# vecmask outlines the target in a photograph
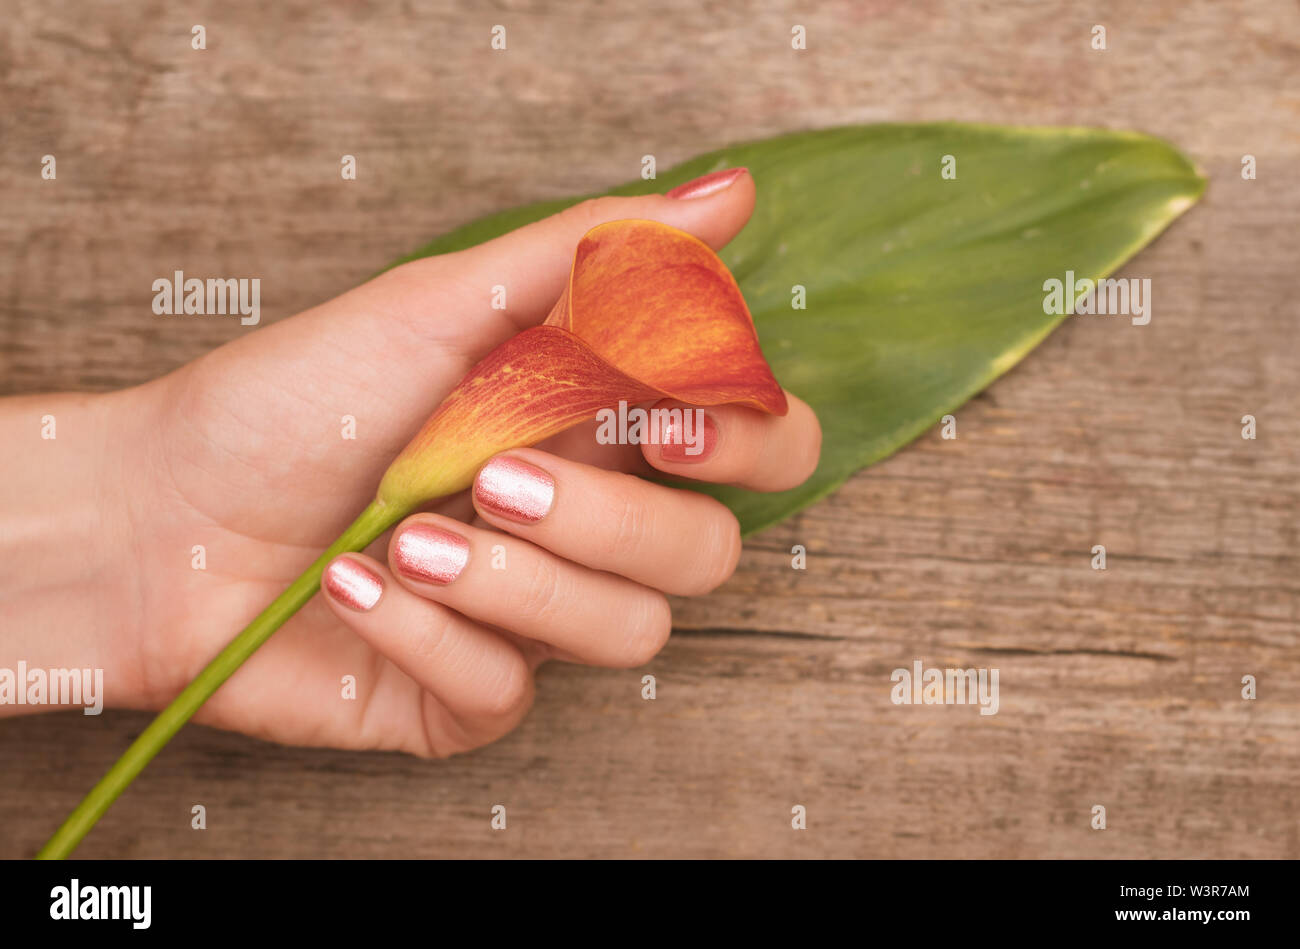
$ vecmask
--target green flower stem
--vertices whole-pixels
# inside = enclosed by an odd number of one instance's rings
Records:
[[[325,566],[340,553],[361,551],[408,512],[376,501],[371,503],[331,546],[217,655],[181,693],[149,725],[78,805],[37,855],[38,859],[65,859],[130,783],[215,691],[279,628],[317,593]]]

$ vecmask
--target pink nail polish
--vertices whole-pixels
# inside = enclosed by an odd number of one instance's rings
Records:
[[[674,417],[669,419],[661,434],[662,442],[660,449],[662,460],[672,463],[698,463],[708,459],[716,446],[718,438],[718,430],[710,415],[702,410],[685,408],[680,422]]]
[[[549,474],[541,469],[509,456],[498,456],[481,468],[475,480],[473,491],[475,500],[482,509],[517,523],[535,523],[548,514],[553,503],[555,482]]]
[[[400,573],[409,578],[439,585],[449,584],[459,576],[468,561],[470,543],[462,536],[427,523],[418,522],[405,528],[398,534],[392,553],[392,564]]]
[[[677,199],[693,199],[707,196],[722,191],[731,185],[741,176],[747,173],[747,168],[741,167],[722,170],[710,173],[678,186],[665,193],[667,197]]]
[[[358,612],[367,612],[377,604],[383,594],[383,583],[381,577],[358,561],[345,556],[334,560],[325,570],[322,582],[330,597],[347,607]]]

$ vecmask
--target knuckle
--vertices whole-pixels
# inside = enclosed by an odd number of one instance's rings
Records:
[[[430,272],[435,272],[441,268],[442,264],[438,257],[427,257],[408,261],[400,264],[381,274],[377,279],[392,284],[405,287],[413,284],[427,277]]]
[[[521,584],[518,589],[517,610],[519,614],[536,619],[545,620],[552,618],[561,607],[564,597],[560,577],[560,570],[557,562],[544,554],[539,553],[532,558],[522,577],[517,581]]]
[[[762,475],[767,490],[789,490],[801,485],[814,474],[819,464],[823,435],[819,421],[810,407],[802,405],[791,412],[789,418],[793,424],[781,427],[782,435],[768,439],[761,455],[755,459],[752,474]]]
[[[693,595],[711,592],[729,579],[734,572],[739,561],[742,545],[739,522],[733,513],[719,502],[708,499],[713,510],[711,514],[700,519],[704,522],[701,540],[698,546],[698,568],[693,572],[687,593]]]
[[[644,499],[638,497],[635,491],[620,493],[614,503],[609,524],[599,551],[603,559],[607,560],[635,558],[645,547],[647,533],[651,520],[651,513]]]
[[[440,661],[440,653],[456,620],[453,612],[441,604],[429,602],[425,611],[428,615],[418,636],[414,640],[414,650],[415,658],[428,665],[432,665]]]
[[[411,260],[394,267],[375,278],[388,292],[388,298],[398,300],[419,297],[427,292],[429,286],[442,284],[449,280],[459,279],[464,270],[464,260],[455,261],[460,266],[452,266],[449,258],[456,256],[449,254]],[[423,314],[423,309],[419,307],[391,307],[392,318],[401,322],[403,326],[415,324],[414,315]]]
[[[521,717],[531,705],[533,694],[533,685],[532,676],[522,655],[518,655],[502,673],[499,681],[483,695],[481,712],[487,716],[496,719]]]
[[[620,665],[629,668],[646,664],[658,654],[667,642],[671,633],[671,608],[665,596],[647,589],[636,609],[636,613],[630,620],[620,657]]]
[[[621,203],[617,197],[611,196],[602,196],[586,199],[569,209],[569,213],[579,222],[587,228],[612,220],[616,220],[620,215],[619,209]]]
[[[434,698],[431,693],[421,690],[418,700],[419,706],[418,716],[421,727],[410,737],[404,749],[418,757],[428,759],[442,759],[450,756],[454,752],[445,740],[445,721],[447,717],[446,711]],[[375,748],[383,748],[383,744],[375,744]]]

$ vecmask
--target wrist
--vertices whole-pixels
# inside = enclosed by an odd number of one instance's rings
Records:
[[[124,410],[134,396],[130,391],[111,395],[57,394],[17,397],[0,402],[0,440],[10,449],[0,464],[0,580],[0,613],[6,620],[0,635],[0,678],[7,678],[8,690],[0,690],[0,716],[51,710],[74,704],[79,691],[81,706],[137,705],[142,683],[129,641],[137,627],[137,572],[131,569],[129,523],[124,497]],[[85,689],[57,689],[53,669],[65,684],[74,672]]]

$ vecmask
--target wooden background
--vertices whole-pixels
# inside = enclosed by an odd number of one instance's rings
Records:
[[[226,0],[181,9],[178,3],[19,3],[0,22],[0,388],[6,393],[68,388],[106,390],[150,379],[245,331],[235,320],[157,321],[150,312],[152,277],[172,271],[262,276],[264,324],[341,292],[429,238],[478,215],[526,201],[590,191],[634,177],[646,152],[667,165],[733,141],[856,121],[948,119],[1136,128],[1177,141],[1212,178],[1205,200],[1120,274],[1150,276],[1159,300],[1152,324],[1070,320],[1035,353],[962,411],[957,441],[931,433],[802,515],[753,539],[735,578],[714,596],[678,604],[675,638],[652,664],[659,699],[640,699],[642,673],[545,666],[535,709],[523,727],[497,745],[448,761],[279,747],[200,727],[187,727],[84,842],[80,856],[450,856],[1300,857],[1300,660],[1297,656],[1297,222],[1300,218],[1300,16],[1294,3],[838,2],[797,14],[769,2],[563,3],[343,5]],[[0,857],[29,855],[148,720],[143,714],[69,712],[0,722]],[[891,705],[889,671],[920,658],[928,665],[1000,668],[1002,711]],[[358,155],[359,179],[340,184],[339,157]],[[490,28],[508,26],[508,53],[489,51]],[[57,185],[39,178],[43,154],[58,156]],[[209,830],[190,830],[191,804],[207,805]],[[509,830],[490,831],[489,810],[507,804]],[[808,51],[790,50],[791,24],[807,26]],[[810,550],[806,573],[789,569],[794,543]],[[1258,701],[1241,700],[1242,675],[1259,677]],[[1109,50],[1090,50],[1090,28],[1107,26]],[[1108,570],[1090,570],[1090,547],[1108,547]],[[790,829],[792,805],[808,807],[808,831]],[[190,50],[192,24],[206,25],[208,50]],[[1241,155],[1257,156],[1258,180],[1240,179]],[[1108,830],[1089,829],[1093,804],[1107,807]],[[1239,437],[1245,413],[1258,417],[1258,440]]]

